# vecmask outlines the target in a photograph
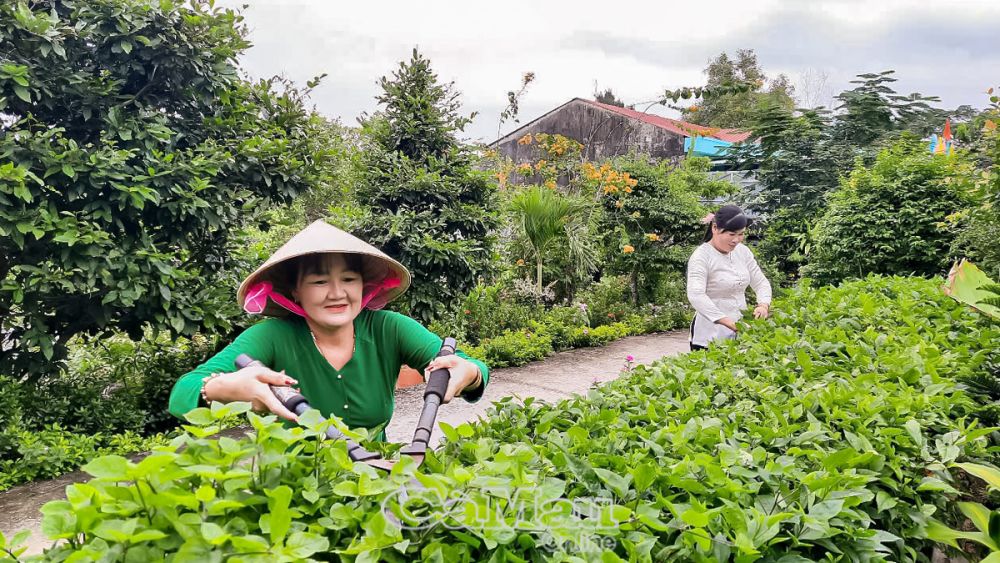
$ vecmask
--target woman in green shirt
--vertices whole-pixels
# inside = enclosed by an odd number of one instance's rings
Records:
[[[394,409],[394,389],[401,365],[405,364],[427,373],[440,368],[450,369],[451,378],[444,402],[459,394],[471,402],[480,398],[488,381],[488,366],[457,351],[456,355],[435,358],[443,340],[406,315],[379,310],[409,287],[410,276],[405,267],[361,240],[318,220],[293,237],[240,285],[238,299],[248,313],[274,317],[248,328],[222,351],[178,380],[171,393],[169,411],[179,418],[202,403],[239,401],[251,402],[256,410],[268,410],[288,420],[296,420],[295,414],[287,410],[275,397],[268,386],[296,385],[312,406],[325,416],[336,415],[352,428],[383,429]],[[235,371],[234,360],[239,354],[248,354],[268,367],[252,366]]]

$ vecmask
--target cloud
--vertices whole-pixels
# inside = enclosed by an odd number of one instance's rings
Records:
[[[376,111],[377,79],[392,72],[418,46],[443,81],[454,81],[467,112],[480,112],[466,132],[467,137],[490,141],[496,136],[498,115],[507,102],[506,91],[517,88],[523,71],[535,71],[537,78],[521,102],[522,124],[574,97],[590,96],[596,87],[611,88],[628,103],[651,100],[665,89],[703,83],[706,63],[721,52],[753,47],[768,74],[786,73],[794,80],[809,69],[826,72],[833,93],[845,90],[855,73],[897,69],[897,91],[940,95],[946,108],[962,104],[984,105],[983,89],[1000,80],[1000,49],[993,47],[1000,24],[1000,4],[992,0],[928,3],[921,0],[828,0],[794,3],[775,0],[714,0],[708,3],[649,2],[622,0],[612,5],[594,0],[578,0],[570,10],[558,3],[513,0],[497,6],[454,0],[430,3],[395,1],[334,3],[323,0],[253,0],[244,12],[254,46],[240,61],[250,76],[284,75],[300,84],[322,72],[329,75],[312,96],[319,111],[352,126],[360,113]],[[246,0],[217,0],[235,8]],[[503,133],[516,127],[505,123]]]
[[[921,10],[904,11],[862,24],[843,19],[816,5],[811,8],[780,9],[720,38],[698,41],[658,40],[593,31],[575,32],[571,40],[571,46],[650,63],[705,66],[709,60],[724,50],[731,53],[740,48],[754,48],[764,69],[772,75],[781,71],[796,76],[809,69],[825,69],[837,91],[849,88],[848,81],[858,73],[895,69],[900,80],[896,89],[907,93],[914,90],[940,95],[945,106],[966,103],[983,105],[981,92],[1000,77],[1000,49],[996,48],[1000,17],[999,10],[970,13],[948,8],[948,12]],[[854,4],[854,0],[840,0],[839,6]],[[853,9],[862,10],[859,2]]]

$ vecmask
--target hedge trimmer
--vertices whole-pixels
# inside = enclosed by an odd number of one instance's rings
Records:
[[[424,403],[412,441],[399,452],[403,455],[409,455],[419,466],[424,460],[439,406],[443,401],[450,379],[449,369],[438,369],[430,373],[424,395]],[[352,460],[361,462],[389,472],[398,461],[385,459],[378,453],[369,451],[346,435],[336,427],[330,426],[325,433],[331,439],[344,441],[347,446],[347,452]],[[311,408],[305,397],[300,393],[289,387],[271,385],[271,390],[287,409],[299,415]],[[235,359],[236,367],[240,369],[254,365],[263,366],[264,364],[246,354],[242,354]],[[437,357],[455,354],[456,344],[455,338],[445,338]]]

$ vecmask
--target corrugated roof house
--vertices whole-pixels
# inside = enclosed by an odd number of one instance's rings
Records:
[[[588,160],[597,161],[631,152],[647,154],[656,159],[681,159],[693,144],[696,155],[717,156],[727,145],[745,140],[750,136],[749,132],[730,129],[713,128],[580,98],[574,98],[492,143],[501,153],[517,162],[529,161],[534,155],[532,145],[520,145],[516,142],[525,135],[539,133],[560,134],[583,143],[585,156]]]

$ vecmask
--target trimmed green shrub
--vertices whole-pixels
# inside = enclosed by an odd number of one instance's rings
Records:
[[[490,366],[496,368],[521,365],[534,361],[543,359],[553,352],[552,339],[550,335],[546,333],[541,325],[535,324],[538,332],[531,332],[527,330],[513,331],[506,331],[498,336],[484,340],[479,346],[472,347],[467,351],[469,355],[485,362]]]
[[[405,456],[389,475],[348,459],[343,442],[320,439],[326,427],[308,412],[297,427],[287,428],[274,418],[247,414],[256,434],[244,440],[210,439],[226,415],[248,409],[248,404],[216,405],[189,414],[191,432],[137,464],[114,456],[97,459],[85,467],[96,479],[67,488],[67,500],[46,504],[43,528],[52,540],[65,540],[47,551],[44,560],[129,558],[143,561],[169,558],[286,561],[338,557],[369,561],[447,560],[798,561],[830,558],[854,561],[927,561],[935,544],[925,538],[931,517],[953,526],[962,482],[950,467],[957,461],[993,461],[985,429],[967,416],[976,406],[954,379],[978,368],[974,357],[1000,337],[997,327],[985,325],[938,291],[939,280],[870,279],[836,288],[798,288],[775,304],[770,321],[752,321],[738,339],[642,368],[587,395],[553,404],[505,399],[495,405],[487,420],[454,428],[441,424],[447,442],[418,468]]]

